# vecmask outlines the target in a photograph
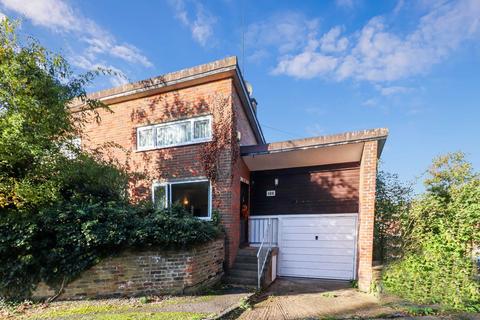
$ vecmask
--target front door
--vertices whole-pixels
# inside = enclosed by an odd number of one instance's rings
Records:
[[[247,183],[241,182],[240,199],[240,246],[244,246],[248,245],[248,227],[249,205],[249,186]]]

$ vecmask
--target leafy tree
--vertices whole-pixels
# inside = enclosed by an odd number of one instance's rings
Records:
[[[374,259],[383,262],[387,262],[400,256],[403,243],[402,224],[408,212],[412,198],[412,185],[403,183],[399,179],[397,174],[393,174],[380,170],[377,176],[376,191],[374,238]]]
[[[424,303],[440,303],[448,307],[473,311],[480,311],[480,283],[475,278],[477,270],[473,257],[474,251],[480,244],[480,178],[462,153],[454,153],[436,158],[428,171],[428,176],[425,182],[426,192],[415,200],[409,213],[405,230],[405,238],[404,257],[387,268],[384,277],[384,285],[387,290],[417,302]]]
[[[17,23],[4,19],[0,24],[0,208],[26,210],[55,201],[59,197],[61,184],[58,179],[51,179],[61,174],[61,170],[66,160],[65,151],[78,153],[71,141],[78,135],[82,124],[82,118],[74,120],[68,106],[69,102],[74,99],[80,99],[86,102],[85,108],[94,112],[102,104],[86,98],[85,87],[99,71],[91,72],[75,78],[67,62],[60,56],[49,52],[34,40],[30,39],[23,43],[18,40],[16,33]]]
[[[47,253],[37,245],[42,242],[42,229],[47,218],[44,214],[44,209],[72,199],[102,198],[106,201],[126,201],[125,193],[122,187],[126,185],[127,176],[112,163],[100,157],[83,153],[71,142],[79,133],[86,118],[78,116],[74,118],[69,108],[69,103],[74,99],[80,99],[85,102],[85,112],[95,112],[96,108],[103,107],[101,103],[87,99],[85,87],[99,71],[75,77],[68,64],[61,56],[50,53],[33,39],[19,40],[16,31],[18,23],[6,19],[0,22],[0,258],[0,288],[7,296],[14,295],[23,288],[28,292],[40,278],[40,269],[44,262],[38,255]]]
[[[74,76],[68,64],[61,56],[50,53],[37,42],[31,39],[24,42],[19,41],[15,31],[17,24],[6,19],[0,23],[0,298],[21,299],[29,296],[40,280],[58,289],[76,277],[83,270],[96,263],[100,259],[128,246],[156,245],[166,247],[180,247],[208,241],[220,235],[217,224],[199,220],[177,207],[156,212],[149,204],[130,204],[126,187],[131,175],[116,162],[107,158],[101,148],[90,153],[78,149],[71,141],[80,133],[89,113],[97,114],[97,108],[106,108],[101,103],[87,98],[85,87],[100,71],[91,72],[81,76]],[[68,104],[75,99],[80,99],[85,103],[84,112],[72,114]]]

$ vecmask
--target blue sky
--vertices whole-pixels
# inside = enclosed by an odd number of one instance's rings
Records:
[[[390,128],[390,135],[382,156],[382,168],[399,174],[403,180],[413,180],[422,174],[434,156],[451,151],[463,150],[478,170],[480,166],[480,0],[450,1],[432,0],[410,1],[378,1],[346,0],[328,1],[228,0],[207,1],[183,0],[159,1],[0,0],[0,16],[23,19],[22,33],[33,35],[50,49],[62,53],[80,73],[99,66],[117,70],[122,76],[98,79],[91,91],[154,76],[233,55],[239,56],[245,77],[254,86],[254,95],[259,102],[258,113],[268,142],[378,127]]]

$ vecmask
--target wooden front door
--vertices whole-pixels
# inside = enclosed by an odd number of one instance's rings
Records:
[[[247,183],[241,182],[240,199],[240,246],[244,246],[248,245],[248,227],[249,205],[249,186]]]

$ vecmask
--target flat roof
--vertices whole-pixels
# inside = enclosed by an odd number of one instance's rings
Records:
[[[297,167],[303,167],[338,163],[359,162],[362,155],[364,143],[370,141],[379,141],[378,154],[379,158],[388,135],[388,129],[384,128],[379,128],[368,130],[348,132],[331,135],[284,141],[257,145],[245,146],[241,146],[241,155],[244,161],[251,171],[279,169]]]

